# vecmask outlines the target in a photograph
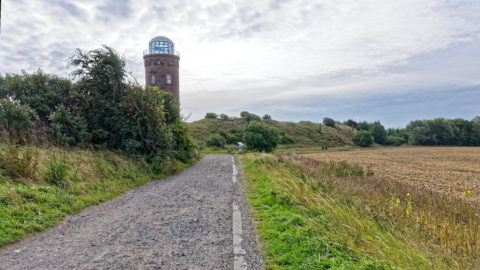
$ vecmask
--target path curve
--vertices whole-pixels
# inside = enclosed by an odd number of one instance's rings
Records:
[[[234,254],[233,219],[233,205],[239,205],[242,221],[242,236],[240,244],[245,253],[240,255],[250,269],[262,269],[263,265],[257,250],[253,223],[249,217],[240,182],[234,181],[236,170],[230,155],[208,155],[195,165],[174,176],[162,180],[154,181],[128,192],[113,200],[84,209],[81,213],[67,218],[57,226],[0,250],[0,269],[232,269],[238,256]],[[246,265],[242,266],[237,264],[235,268],[244,270]]]

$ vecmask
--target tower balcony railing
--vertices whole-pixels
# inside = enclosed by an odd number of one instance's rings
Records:
[[[180,53],[178,51],[174,51],[174,53],[173,54],[163,53],[150,53],[149,50],[144,50],[143,53],[144,57],[146,55],[158,55],[156,54],[161,55],[174,55],[178,57],[180,57]]]

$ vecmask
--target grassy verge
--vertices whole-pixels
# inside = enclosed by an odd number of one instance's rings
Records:
[[[115,197],[130,189],[134,188],[154,179],[160,179],[180,171],[191,164],[185,164],[177,162],[170,162],[162,169],[162,173],[153,173],[160,168],[153,168],[141,160],[133,160],[108,151],[96,151],[75,149],[69,150],[54,147],[46,148],[29,147],[17,148],[10,146],[1,146],[0,151],[0,247],[14,242],[31,233],[41,231],[56,224],[69,214],[77,213],[85,207],[105,201]]]
[[[255,216],[258,221],[257,227],[265,250],[265,262],[268,269],[438,269],[461,268],[460,264],[444,249],[430,242],[431,236],[418,234],[406,227],[391,226],[384,223],[385,219],[376,215],[361,198],[348,193],[343,193],[336,180],[347,176],[358,181],[365,181],[371,177],[369,172],[359,167],[350,167],[346,164],[324,166],[321,173],[314,175],[297,166],[271,155],[262,155],[248,154],[241,159],[245,173],[244,185],[250,202],[254,208]]]

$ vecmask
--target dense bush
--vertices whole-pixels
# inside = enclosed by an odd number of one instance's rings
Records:
[[[372,130],[371,132],[375,142],[379,144],[384,144],[386,143],[387,133],[383,125],[379,124],[381,123],[377,121],[378,122],[374,122],[371,126]]]
[[[24,179],[37,180],[37,176],[36,174],[38,166],[38,161],[36,157],[37,154],[29,148],[20,149],[12,145],[8,147],[0,150],[0,170],[4,176],[8,176],[13,179]]]
[[[373,142],[373,138],[370,132],[369,131],[361,130],[356,132],[353,138],[354,143],[359,146],[364,147],[370,146]]]
[[[356,129],[357,127],[357,122],[351,119],[348,119],[348,120],[344,122],[344,124]]]
[[[334,120],[331,118],[325,117],[327,118],[323,118],[323,124],[330,127],[335,127],[335,120]]]
[[[265,120],[272,120],[272,117],[268,114],[266,114],[262,116],[262,119]]]
[[[214,147],[225,148],[226,142],[225,138],[219,134],[214,134],[207,138],[206,141],[206,145],[209,146]]]
[[[279,132],[274,128],[268,126],[258,121],[254,121],[249,123],[246,127],[244,131],[243,140],[246,144],[247,148],[252,150],[270,152],[276,147],[279,141]]]
[[[213,112],[207,112],[205,116],[205,118],[215,119],[218,118],[218,114]]]
[[[27,105],[19,105],[12,102],[6,99],[0,99],[0,133],[5,133],[1,135],[8,137],[11,142],[25,143],[30,135],[30,131],[35,127],[38,119],[36,112]]]
[[[127,82],[126,78],[125,61],[111,48],[104,46],[103,48],[87,52],[77,51],[70,64],[74,69],[75,83],[53,76],[44,74],[40,71],[34,74],[8,75],[0,78],[0,129],[13,141],[25,142],[26,134],[34,134],[39,127],[46,130],[54,144],[60,145],[81,146],[93,145],[104,148],[121,150],[131,155],[144,155],[148,161],[157,160],[166,161],[173,158],[187,161],[196,155],[194,143],[181,120],[178,104],[172,95],[151,87],[144,89],[140,85]]]
[[[246,120],[247,122],[256,121],[260,121],[263,120],[259,117],[261,116],[255,115],[257,114],[250,113],[246,111],[242,111],[240,114],[240,116]]]
[[[392,136],[387,136],[385,143],[386,145],[390,145],[399,146],[407,143],[407,141],[406,139],[402,137]]]
[[[229,121],[230,119],[230,118],[227,114],[223,113],[221,114],[220,115],[220,119],[225,121]]]

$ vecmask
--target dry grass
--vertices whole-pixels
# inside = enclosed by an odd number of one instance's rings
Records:
[[[347,161],[348,163],[355,164],[368,168],[374,172],[376,176],[395,181],[399,181],[411,185],[444,194],[451,193],[455,196],[465,198],[464,192],[472,192],[466,199],[480,202],[480,147],[407,147],[405,148],[385,148],[373,150],[361,150],[338,152],[322,152],[306,154],[304,156],[320,161]]]
[[[318,177],[325,179],[325,168],[335,160],[335,164],[343,164],[338,161],[345,161],[351,164],[359,164],[374,172],[374,176],[364,177],[352,176],[338,177],[332,176],[326,183],[346,198],[375,217],[379,222],[395,231],[407,231],[413,239],[418,239],[418,245],[437,246],[451,253],[454,260],[465,267],[476,265],[480,252],[480,219],[477,213],[478,203],[475,195],[480,178],[474,173],[479,170],[477,166],[480,155],[480,148],[433,148],[419,147],[417,148],[401,148],[339,152],[328,152],[309,154],[303,156],[283,155],[282,159],[296,165]],[[451,192],[447,187],[453,187]]]

